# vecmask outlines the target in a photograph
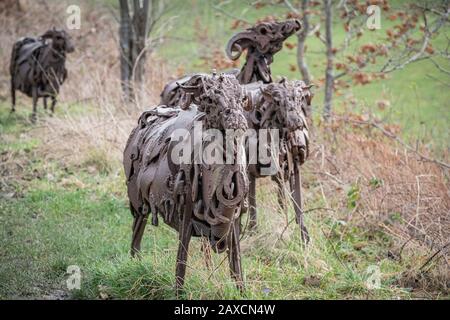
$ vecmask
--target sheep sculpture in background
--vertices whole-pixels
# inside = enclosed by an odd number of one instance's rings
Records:
[[[247,128],[247,122],[243,112],[246,100],[242,87],[234,76],[224,75],[195,76],[179,88],[187,94],[180,108],[158,107],[145,112],[139,117],[138,125],[131,133],[124,152],[124,164],[131,212],[134,218],[131,251],[133,257],[140,249],[140,245],[145,227],[150,214],[153,225],[158,225],[159,216],[179,233],[179,243],[176,266],[176,286],[178,295],[184,283],[188,248],[191,236],[207,238],[214,251],[219,253],[227,251],[231,273],[239,288],[243,290],[243,278],[241,266],[239,241],[241,212],[245,211],[248,185],[244,147],[243,142],[239,138]],[[235,160],[230,163],[218,161],[209,161],[205,153],[200,152],[200,156],[195,152],[196,148],[230,151]],[[215,139],[209,140],[203,136],[210,129],[217,130],[225,136],[225,130],[232,130],[237,133],[230,146]],[[180,152],[175,152],[181,146],[188,147],[187,158],[186,162],[179,163]],[[200,132],[200,139],[195,139],[195,123],[201,123],[204,130]],[[175,137],[176,132],[181,132],[181,140]]]
[[[15,43],[12,50],[10,65],[12,106],[11,112],[15,112],[16,96],[15,90],[20,91],[33,99],[33,104],[32,121],[36,121],[37,102],[39,98],[43,98],[44,109],[47,109],[47,97],[52,99],[51,110],[53,114],[57,102],[56,98],[59,92],[60,87],[67,78],[67,70],[65,66],[66,54],[74,51],[74,47],[71,41],[70,37],[66,31],[53,28],[44,33],[40,38],[32,38],[28,37],[22,38]]]

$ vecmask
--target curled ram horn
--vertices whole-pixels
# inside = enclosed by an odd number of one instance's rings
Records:
[[[253,45],[254,47],[256,40],[256,34],[252,29],[248,29],[248,30],[235,34],[229,41],[226,48],[226,53],[228,57],[232,60],[236,60],[240,57],[244,50]],[[234,55],[233,52],[237,52]]]

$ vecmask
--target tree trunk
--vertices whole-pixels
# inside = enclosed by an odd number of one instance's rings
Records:
[[[309,5],[309,0],[302,0],[301,8],[302,10],[302,28],[301,32],[297,35],[298,40],[297,53],[297,62],[299,69],[306,84],[309,85],[311,81],[311,77],[309,71],[305,58],[305,42],[308,35],[309,29],[309,18],[307,13],[307,9]]]
[[[323,116],[326,121],[328,121],[331,114],[332,106],[332,100],[334,79],[333,72],[333,63],[334,57],[332,41],[332,5],[331,0],[324,0],[325,25],[326,31],[325,39],[326,43],[326,50],[327,62],[326,71],[325,88],[324,109]]]
[[[128,1],[129,0],[119,0],[120,4],[120,26],[119,33],[120,37],[121,63],[121,79],[124,96],[126,101],[132,101],[135,97],[135,85],[141,83],[144,77],[146,57],[145,53],[147,36],[149,32],[149,18],[150,0],[133,0],[132,13]]]
[[[133,68],[135,72],[134,79],[136,82],[141,83],[145,72],[145,66],[146,56],[145,52],[146,46],[146,41],[148,33],[149,25],[149,9],[150,7],[149,0],[144,0],[141,8],[140,4],[140,0],[134,0],[134,7],[133,26],[135,34],[134,37],[133,60]]]
[[[120,43],[120,59],[121,81],[124,97],[126,101],[131,101],[131,86],[130,81],[132,72],[130,67],[132,63],[131,58],[131,43],[132,45],[131,38],[132,32],[130,14],[128,3],[128,0],[120,0],[120,27],[119,31]]]

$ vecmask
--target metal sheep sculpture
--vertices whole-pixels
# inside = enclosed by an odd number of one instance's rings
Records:
[[[288,182],[296,216],[296,221],[300,227],[302,240],[306,244],[309,240],[309,236],[303,219],[301,189],[301,179],[299,166],[303,164],[309,155],[309,136],[306,115],[311,102],[312,96],[308,86],[302,81],[288,81],[284,79],[277,83],[263,85],[256,83],[244,85],[249,96],[250,111],[246,112],[246,117],[250,128],[258,132],[262,129],[271,130],[276,129],[279,135],[276,142],[269,139],[266,143],[258,142],[258,148],[264,148],[263,152],[273,154],[276,159],[277,167],[270,170],[269,165],[259,157],[249,164],[249,173],[250,187],[249,191],[250,221],[250,229],[256,225],[256,178],[261,178],[268,175],[275,181],[278,187],[278,200],[281,207],[285,207],[285,182]]]
[[[262,83],[272,83],[270,65],[273,61],[273,56],[282,49],[283,43],[287,38],[302,28],[299,20],[289,20],[284,22],[261,23],[233,36],[227,44],[226,51],[229,58],[233,60],[237,60],[246,49],[246,61],[240,71],[230,71],[229,73],[236,76],[241,84],[246,84],[254,99],[254,106],[251,111],[246,112],[246,117],[251,127],[257,130],[262,129],[279,129],[282,133],[280,141],[282,147],[279,160],[280,166],[278,172],[272,174],[272,178],[277,184],[279,188],[278,199],[280,204],[284,205],[285,194],[284,181],[288,181],[296,214],[296,220],[300,227],[302,240],[306,243],[310,240],[303,218],[301,191],[301,178],[298,166],[304,163],[308,155],[308,144],[309,138],[306,117],[309,112],[312,96],[309,86],[300,81],[291,83],[283,81],[281,85],[268,86],[261,95],[259,92],[262,88]],[[177,106],[183,98],[183,91],[179,89],[179,84],[188,81],[194,75],[190,75],[178,80],[168,83],[161,94],[161,103],[173,107]],[[260,171],[264,164],[258,163],[249,167],[250,191],[249,189],[250,217],[249,229],[253,229],[256,225],[256,198],[255,179],[263,176]],[[260,147],[264,147],[268,150],[274,146],[258,144]]]
[[[231,273],[239,288],[243,290],[243,280],[240,256],[239,238],[240,214],[245,211],[248,188],[244,144],[239,138],[247,128],[247,121],[243,112],[247,99],[242,87],[235,77],[227,75],[214,76],[195,76],[179,87],[186,94],[180,108],[160,107],[144,112],[139,119],[137,127],[132,131],[124,151],[124,164],[131,212],[134,218],[131,251],[133,256],[139,251],[144,230],[150,214],[152,223],[155,227],[160,219],[179,232],[179,243],[176,266],[176,286],[178,295],[183,287],[189,243],[192,236],[207,239],[216,253],[227,251]],[[200,121],[204,130],[216,129],[221,133],[231,129],[237,133],[231,144],[225,146],[217,140],[202,139],[198,140],[187,139],[195,134],[195,125]],[[214,148],[231,152],[233,156],[243,155],[242,160],[231,163],[213,162],[193,151],[200,147],[204,150]],[[179,163],[180,147],[188,147],[187,161]],[[181,139],[176,138],[176,133],[181,130]]]
[[[31,118],[33,122],[36,120],[37,103],[38,98],[43,98],[44,109],[47,109],[47,97],[52,99],[51,110],[53,114],[57,102],[56,98],[59,92],[60,87],[67,78],[67,70],[65,66],[66,54],[74,51],[74,47],[72,43],[69,35],[66,31],[53,28],[44,33],[40,38],[32,38],[28,37],[22,38],[15,43],[12,50],[10,65],[12,107],[11,111],[14,112],[16,103],[16,90],[20,91],[33,99],[33,110]]]

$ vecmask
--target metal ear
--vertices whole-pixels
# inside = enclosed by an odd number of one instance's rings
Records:
[[[190,85],[186,85],[180,84],[177,82],[176,83],[180,89],[181,89],[186,93],[194,94],[195,93],[200,90],[200,85],[193,85],[195,86]]]
[[[281,84],[286,88],[287,82],[287,78],[283,76],[279,82]]]
[[[49,29],[51,30],[46,31],[41,37],[45,39],[52,38],[54,34],[55,31],[53,29]]]
[[[189,100],[185,102],[190,104],[186,105],[186,109],[191,103],[199,104],[200,103],[199,98],[200,96],[203,92],[205,87],[202,80],[204,80],[200,77],[198,78],[193,78],[195,84],[195,82],[199,82],[198,84],[194,85],[185,85],[177,83],[180,89],[184,91],[186,97]]]

